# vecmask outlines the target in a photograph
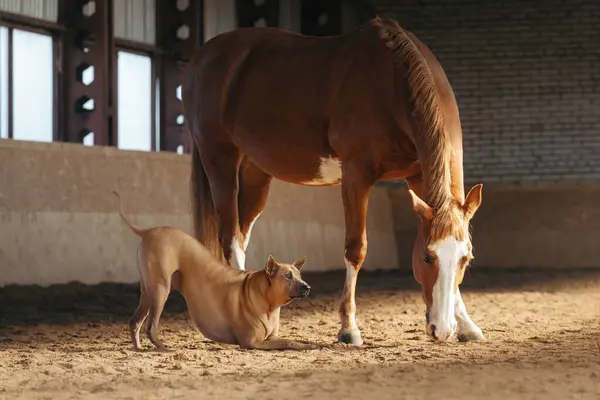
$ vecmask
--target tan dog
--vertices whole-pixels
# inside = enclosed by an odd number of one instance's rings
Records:
[[[169,351],[157,337],[158,324],[164,305],[171,290],[178,290],[185,298],[190,316],[193,322],[206,338],[219,342],[238,345],[243,348],[268,350],[275,349],[305,349],[318,347],[313,344],[278,338],[280,307],[297,298],[304,298],[309,294],[310,286],[301,279],[300,272],[305,262],[305,257],[291,265],[277,262],[270,254],[264,269],[259,271],[241,271],[221,263],[197,240],[179,229],[162,226],[144,229],[130,223],[122,213],[120,197],[117,192],[112,192],[118,197],[120,217],[141,239],[138,249],[138,267],[141,278],[141,295],[138,307],[129,321],[130,334],[136,351],[141,349],[139,331],[145,319],[149,316],[146,333],[150,340],[159,350]]]

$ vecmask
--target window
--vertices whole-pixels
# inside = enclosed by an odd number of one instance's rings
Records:
[[[53,138],[54,106],[54,79],[53,44],[51,36],[21,30],[13,29],[12,36],[12,50],[13,54],[12,63],[12,89],[12,114],[13,118],[12,135],[13,139],[51,142]]]
[[[0,27],[0,138],[8,138],[8,65],[8,29],[5,27]]]
[[[155,88],[155,147],[156,151],[160,151],[160,94],[160,83],[159,79],[156,79]]]
[[[150,151],[152,146],[151,124],[156,122],[152,120],[152,101],[151,93],[153,84],[151,75],[152,65],[150,57],[122,51],[117,52],[118,78],[118,145],[119,149]]]

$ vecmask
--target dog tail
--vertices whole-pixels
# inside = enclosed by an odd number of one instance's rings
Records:
[[[141,236],[146,230],[128,221],[126,217],[124,215],[122,211],[121,201],[120,196],[117,191],[113,190],[113,194],[117,197],[119,214],[121,218],[129,227],[133,232],[139,236]]]

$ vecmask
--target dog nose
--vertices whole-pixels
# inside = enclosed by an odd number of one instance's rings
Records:
[[[301,296],[306,297],[309,293],[311,288],[308,284],[304,283],[301,285],[300,292]]]

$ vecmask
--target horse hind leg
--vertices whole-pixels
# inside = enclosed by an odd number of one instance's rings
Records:
[[[243,244],[242,249],[245,253],[247,250],[253,226],[263,210],[266,204],[270,187],[272,176],[264,172],[246,158],[240,166],[239,181],[238,210],[240,231],[243,239]],[[241,269],[245,269],[245,264],[241,264]]]
[[[232,143],[220,143],[207,154],[202,154],[203,163],[210,184],[214,206],[219,217],[219,240],[225,260],[237,269],[244,269],[245,256],[242,237],[239,226],[238,207],[238,186],[239,170],[242,157],[242,152]]]

